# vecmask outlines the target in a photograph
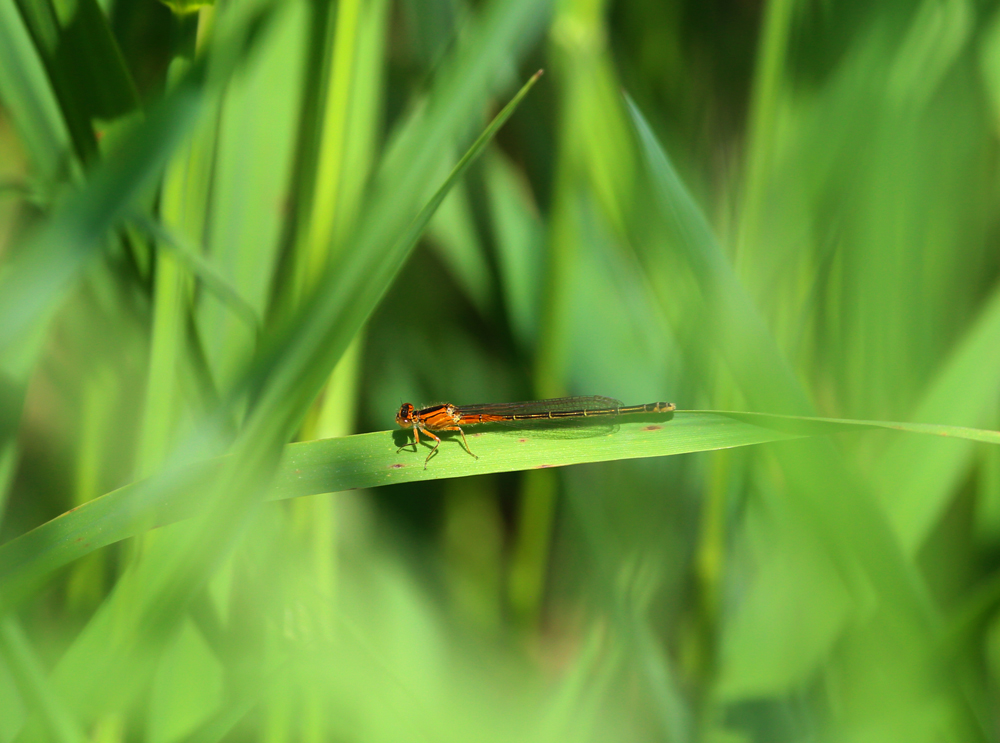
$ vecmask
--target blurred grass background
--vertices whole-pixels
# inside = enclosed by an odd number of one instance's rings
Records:
[[[139,537],[87,554],[17,601],[0,596],[0,741],[389,741],[412,740],[928,741],[1000,739],[1000,451],[985,444],[882,432],[717,452],[431,482],[262,503],[284,443],[389,428],[400,402],[481,402],[591,393],[704,408],[1000,427],[1000,3],[984,0],[890,0],[885,2],[500,0],[231,0],[214,4],[120,0],[0,0],[0,543],[128,482],[227,452],[233,456],[196,494],[206,506],[195,519],[158,529],[135,513]],[[493,115],[539,67],[547,71],[485,153],[447,197],[414,250],[404,239],[407,226]]]

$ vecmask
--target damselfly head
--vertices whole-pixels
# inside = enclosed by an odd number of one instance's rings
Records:
[[[407,428],[412,427],[413,423],[414,406],[410,403],[404,403],[397,412],[396,423],[402,427]]]

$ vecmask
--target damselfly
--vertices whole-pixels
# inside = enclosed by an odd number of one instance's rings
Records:
[[[581,396],[524,402],[479,404],[458,406],[448,403],[439,404],[417,410],[411,403],[404,403],[397,412],[396,421],[402,428],[414,430],[414,451],[417,451],[421,433],[437,441],[425,460],[425,467],[440,445],[441,439],[433,432],[458,431],[469,454],[478,459],[469,447],[462,426],[495,423],[527,424],[578,418],[594,418],[638,414],[660,414],[674,412],[674,403],[659,402],[625,407],[619,400],[600,396]],[[406,444],[398,449],[397,453],[410,445]]]

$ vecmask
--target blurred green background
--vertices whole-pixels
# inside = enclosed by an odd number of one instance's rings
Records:
[[[0,545],[102,494],[154,474],[148,498],[183,489],[196,517],[163,528],[143,509],[127,513],[138,536],[94,551],[58,570],[49,551],[0,551],[0,741],[900,741],[1000,740],[1000,450],[987,444],[882,431],[713,452],[417,483],[265,503],[284,443],[389,429],[400,402],[489,402],[589,393],[702,408],[998,428],[1000,418],[1000,4],[989,0],[798,1],[504,0],[220,0],[214,5],[146,0],[0,0]],[[416,245],[406,230],[489,120],[539,67],[546,73],[437,211]],[[181,466],[227,453],[210,476],[189,484]],[[448,440],[433,463],[463,454]]]

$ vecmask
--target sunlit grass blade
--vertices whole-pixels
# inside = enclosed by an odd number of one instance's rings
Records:
[[[798,437],[716,415],[691,413],[678,415],[672,422],[623,422],[615,435],[572,439],[531,438],[528,431],[522,438],[513,432],[473,434],[468,438],[479,460],[475,460],[454,441],[446,441],[425,470],[425,452],[395,451],[408,440],[403,431],[381,432],[288,445],[267,497],[284,498],[417,481],[650,456],[660,456],[764,443]],[[197,513],[204,484],[220,474],[229,458],[224,457],[136,483],[94,500],[0,547],[0,595],[5,603],[23,598],[49,572],[102,546]]]
[[[277,499],[419,481],[706,451],[876,428],[885,428],[1000,444],[999,432],[922,424],[821,419],[721,411],[678,411],[672,421],[623,421],[615,434],[577,438],[534,438],[530,432],[470,433],[470,445],[480,459],[472,459],[455,440],[446,440],[427,468],[423,467],[425,452],[395,451],[407,438],[403,431],[381,432],[288,445],[267,497]],[[0,597],[17,601],[55,569],[106,545],[195,514],[202,484],[219,473],[227,458],[221,458],[126,486],[82,506],[0,547]]]

